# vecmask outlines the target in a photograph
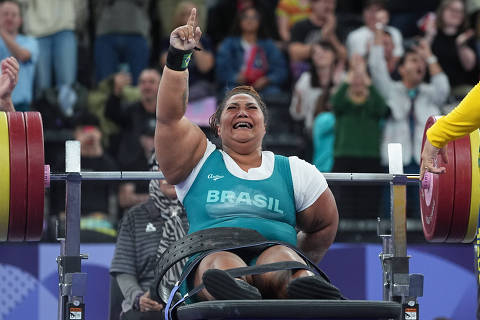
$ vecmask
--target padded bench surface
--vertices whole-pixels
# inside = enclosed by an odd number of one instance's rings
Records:
[[[177,320],[221,319],[353,319],[400,319],[402,308],[400,304],[394,302],[384,301],[352,300],[275,300],[239,300],[205,301],[183,306],[177,309]]]

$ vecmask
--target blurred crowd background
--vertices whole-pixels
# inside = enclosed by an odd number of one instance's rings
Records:
[[[115,170],[147,171],[154,144],[156,95],[169,44],[169,35],[174,28],[185,24],[192,8],[196,7],[202,32],[201,51],[194,51],[190,66],[188,118],[199,125],[213,142],[217,142],[208,127],[208,119],[226,91],[238,85],[251,85],[262,95],[269,109],[267,134],[264,149],[289,156],[295,155],[315,164],[321,172],[387,172],[386,143],[402,142],[405,173],[417,173],[425,120],[432,114],[446,114],[479,81],[480,25],[480,0],[424,0],[415,2],[400,0],[206,0],[184,1],[160,0],[20,0],[0,2],[0,60],[13,54],[21,64],[19,80],[12,99],[18,111],[41,111],[44,124],[46,161],[55,173],[64,171],[64,141],[75,138],[81,142],[82,170],[106,171]],[[82,182],[82,241],[114,241],[118,224],[125,210],[148,199],[148,182]],[[350,240],[376,232],[376,217],[389,219],[390,195],[387,187],[351,187],[333,185],[332,189],[336,198],[341,220],[339,238],[351,233]],[[55,240],[55,220],[64,219],[65,188],[62,183],[53,183],[47,194],[45,240]],[[421,230],[417,188],[409,186],[407,212],[410,230]]]

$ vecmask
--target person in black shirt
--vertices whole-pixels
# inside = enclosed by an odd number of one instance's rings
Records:
[[[120,99],[120,94],[121,90],[114,90],[107,101],[105,111],[105,116],[111,120],[122,129],[121,130],[118,148],[115,152],[116,160],[121,170],[134,171],[141,171],[148,170],[148,160],[153,150],[153,132],[156,122],[155,112],[157,92],[161,76],[157,70],[153,69],[144,69],[140,75],[139,80],[140,100],[129,105],[123,106]],[[148,198],[148,182],[142,181],[135,181],[121,184],[119,192],[119,204],[121,209],[126,209],[136,204],[146,201]]]
[[[337,25],[335,13],[336,0],[311,0],[311,13],[308,19],[302,20],[293,25],[291,32],[291,42],[289,46],[288,51],[291,62],[292,73],[295,80],[305,71],[309,68],[308,60],[310,56],[312,44],[317,43],[321,40],[331,43],[335,50],[339,61],[345,61],[347,53],[345,48],[339,39],[339,29]]]
[[[114,200],[117,193],[117,184],[112,181],[98,181],[82,181],[81,202],[81,238],[82,242],[114,242],[116,234],[114,225],[116,224],[116,208]],[[102,133],[99,128],[99,120],[94,116],[88,113],[83,113],[75,119],[74,133],[73,133],[74,139],[79,141],[81,145],[81,171],[116,171],[118,166],[110,155],[106,153],[102,145]],[[58,213],[60,219],[64,219],[65,193],[64,185],[56,185],[55,188],[51,188],[52,196],[52,212]],[[58,159],[56,169],[60,169],[60,163],[65,161],[62,156],[62,159]]]

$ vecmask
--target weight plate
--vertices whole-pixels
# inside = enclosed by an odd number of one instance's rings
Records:
[[[42,235],[44,216],[44,153],[42,120],[39,112],[24,112],[26,128],[27,164],[28,179],[27,186],[27,214],[26,235],[25,239],[28,241],[39,241]]]
[[[453,242],[458,243],[464,240],[467,230],[470,213],[471,191],[472,179],[471,181],[472,174],[470,136],[468,135],[453,142],[455,153],[455,186],[453,210],[450,231],[447,238],[447,242]]]
[[[447,149],[448,163],[444,163],[439,155],[436,159],[436,166],[446,166],[446,173],[442,174],[431,174],[430,184],[430,188],[420,188],[420,201],[422,224],[425,237],[428,241],[435,242],[444,242],[448,235],[450,229],[453,207],[455,183],[454,179],[455,163],[455,156],[453,143],[449,143]],[[437,118],[430,116],[426,123],[423,137],[422,150],[426,139],[426,132],[435,122]]]
[[[10,191],[10,160],[9,139],[8,124],[7,117],[5,112],[0,112],[0,241],[6,241],[8,234],[9,215]]]
[[[478,218],[479,214],[480,200],[480,185],[479,158],[480,139],[480,135],[479,130],[475,130],[474,132],[470,133],[472,165],[472,169],[471,174],[472,174],[471,197],[470,214],[468,224],[467,232],[465,238],[463,242],[468,243],[474,241],[477,229]]]
[[[24,241],[25,237],[26,218],[27,206],[27,164],[26,137],[24,116],[22,112],[9,112],[7,115],[9,129],[10,163],[10,211],[8,235],[8,241]]]

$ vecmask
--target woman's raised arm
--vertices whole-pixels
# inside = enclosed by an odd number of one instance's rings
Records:
[[[167,56],[167,62],[160,82],[157,99],[155,142],[155,150],[160,168],[170,184],[178,184],[186,178],[204,154],[206,147],[206,137],[198,126],[189,121],[184,115],[187,107],[188,99],[188,65],[192,52],[201,38],[201,29],[197,26],[196,11],[195,7],[191,12],[187,24],[173,30],[170,36],[170,46]]]

